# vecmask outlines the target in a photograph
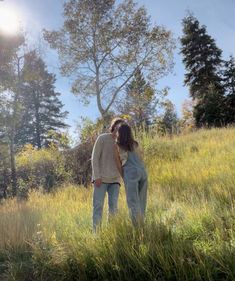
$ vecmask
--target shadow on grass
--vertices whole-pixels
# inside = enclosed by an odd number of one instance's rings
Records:
[[[59,280],[131,280],[180,280],[184,281],[189,280],[235,280],[235,254],[229,243],[224,243],[219,250],[213,250],[207,253],[195,247],[194,240],[184,239],[162,224],[149,219],[143,228],[134,229],[128,221],[118,219],[105,228],[96,236],[92,236],[82,241],[77,241],[75,248],[66,247],[66,242],[60,241],[60,243],[53,245],[45,241],[35,241],[31,245],[30,249],[10,249],[1,252],[0,259],[0,280],[34,281],[41,280]]]

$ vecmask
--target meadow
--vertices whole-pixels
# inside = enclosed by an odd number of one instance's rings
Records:
[[[92,187],[88,188],[80,187],[65,183],[50,193],[31,192],[27,201],[8,199],[0,203],[0,281],[59,280],[153,280],[235,280],[235,128],[200,130],[196,132],[171,138],[152,136],[144,134],[138,138],[144,149],[144,157],[149,177],[148,205],[145,226],[140,229],[133,228],[128,216],[123,185],[121,189],[118,215],[110,221],[107,220],[107,205],[104,211],[103,226],[99,233],[93,235],[91,227],[92,205]]]

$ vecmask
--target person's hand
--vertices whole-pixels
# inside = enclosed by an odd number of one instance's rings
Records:
[[[102,183],[102,181],[99,177],[99,179],[94,180],[95,187],[100,187]]]

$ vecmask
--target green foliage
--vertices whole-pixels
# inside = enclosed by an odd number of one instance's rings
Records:
[[[10,162],[8,148],[7,144],[3,142],[1,143],[0,141],[0,199],[2,198],[6,198],[7,196],[7,189],[10,184],[11,179],[10,170]]]
[[[22,49],[24,42],[24,37],[20,34],[9,38],[5,37],[0,34],[0,114],[0,144],[8,146],[9,152],[4,154],[4,159],[9,159],[10,166],[3,163],[0,168],[1,172],[1,176],[0,185],[1,193],[0,197],[6,196],[6,189],[11,184],[11,193],[15,196],[19,187],[18,193],[23,194],[27,193],[27,189],[21,179],[17,184],[17,171],[15,161],[15,156],[18,150],[25,144],[29,143],[40,148],[56,142],[65,145],[65,136],[57,130],[67,126],[63,121],[68,112],[62,112],[63,105],[59,99],[59,93],[55,92],[55,75],[48,73],[45,64],[41,58],[33,51],[26,53]],[[11,171],[11,179],[9,180],[9,166]],[[48,179],[49,185],[52,185],[52,179]]]
[[[98,119],[95,121],[93,121],[87,118],[84,118],[79,124],[77,128],[77,129],[79,136],[80,142],[83,143],[91,139],[94,141],[99,134],[103,132],[105,128],[104,128],[106,124],[105,124],[103,119],[102,118]],[[111,121],[111,117],[110,115],[110,119]]]
[[[228,124],[235,123],[235,60],[233,56],[230,56],[230,59],[224,63],[223,80],[223,85],[225,92],[225,104],[226,104],[224,113],[226,121],[224,121]]]
[[[70,171],[71,176],[70,178],[70,182],[86,186],[86,187],[90,185],[91,181],[91,156],[93,147],[95,140],[91,138],[92,139],[87,139],[87,141],[79,144],[74,148],[66,151],[64,152],[65,160],[65,164],[66,170]]]
[[[140,69],[137,69],[131,82],[127,85],[126,90],[125,98],[121,98],[123,99],[117,104],[117,109],[121,114],[130,116],[130,122],[132,126],[139,128],[143,128],[148,126],[154,118],[154,116],[156,113],[156,107],[159,101],[160,97],[156,98],[154,89],[146,81],[142,74]]]
[[[215,41],[211,36],[207,34],[205,26],[200,26],[199,22],[193,15],[188,15],[183,20],[183,30],[184,34],[181,39],[182,46],[181,51],[183,55],[183,59],[187,72],[185,75],[185,83],[190,89],[190,95],[196,103],[194,109],[194,116],[197,127],[206,126],[220,126],[224,125],[224,93],[219,72],[222,65],[222,61],[221,57],[222,51],[216,46]]]
[[[0,31],[0,93],[2,89],[3,90],[13,90],[14,87],[16,83],[15,82],[16,77],[15,74],[15,66],[17,53],[20,48],[24,43],[25,39],[23,35],[19,33],[20,34],[16,34],[13,36],[8,36]]]
[[[164,111],[162,115],[156,118],[154,126],[158,133],[162,135],[166,135],[166,134],[170,135],[179,133],[179,122],[175,108],[173,104],[170,100],[166,100],[165,102],[162,102]]]
[[[18,196],[26,197],[29,190],[42,188],[46,191],[51,191],[56,186],[69,179],[70,173],[65,170],[65,162],[63,154],[57,149],[57,147],[52,145],[48,148],[44,148],[39,150],[35,148],[30,144],[25,146],[22,150],[17,156],[16,162],[17,164],[17,174],[19,181],[19,187]]]
[[[183,61],[188,72],[185,75],[185,84],[190,86],[190,95],[195,99],[201,99],[206,94],[208,85],[213,83],[216,87],[220,82],[220,78],[218,75],[218,67],[220,67],[222,61],[221,58],[222,51],[216,46],[215,41],[211,36],[207,34],[205,26],[201,26],[198,20],[192,15],[187,15],[183,20],[183,31],[184,33],[181,39],[182,49],[181,47],[181,52],[183,55]]]
[[[20,96],[24,112],[22,119],[17,129],[17,133],[16,138],[19,146],[29,143],[39,148],[46,146],[50,143],[50,135],[54,131],[54,136],[59,134],[59,130],[67,127],[68,126],[63,122],[68,113],[62,111],[63,105],[59,99],[60,93],[55,91],[55,85],[56,80],[55,75],[48,72],[45,64],[41,57],[34,51],[24,54],[24,63],[21,76],[22,91]]]
[[[19,124],[21,120],[22,114],[22,110],[21,103],[19,99],[21,90],[21,74],[20,72],[21,68],[22,56],[19,55],[19,51],[22,50],[24,43],[24,36],[19,33],[9,38],[0,34],[0,76],[0,101],[4,101],[0,103],[0,134],[4,139],[9,146],[10,161],[11,173],[12,193],[16,196],[17,186],[17,181],[15,160],[16,146],[16,129]]]
[[[204,125],[209,127],[213,126],[218,127],[223,127],[225,124],[224,114],[225,106],[224,108],[225,102],[224,98],[218,91],[218,90],[214,84],[210,84],[209,83],[207,92],[205,96],[202,100],[198,101],[194,108],[194,113],[195,123],[198,125]]]
[[[91,157],[93,146],[97,137],[100,133],[109,131],[105,127],[107,123],[110,123],[111,117],[107,115],[108,119],[104,120],[102,118],[95,121],[91,121],[90,119],[83,119],[77,128],[79,136],[80,141],[73,149],[69,149],[64,152],[65,157],[66,161],[66,169],[71,171],[71,181],[78,184],[89,186],[91,182]]]
[[[69,148],[70,142],[71,141],[69,137],[68,133],[64,132],[60,132],[53,129],[54,130],[49,130],[47,133],[47,138],[46,145],[49,146],[53,145],[59,149],[65,149]]]

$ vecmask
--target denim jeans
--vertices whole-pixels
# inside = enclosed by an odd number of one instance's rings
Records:
[[[131,219],[134,226],[137,226],[143,223],[145,215],[147,196],[147,188],[148,184],[147,175],[145,169],[131,166],[124,166],[124,181],[126,194],[127,204],[128,206]]]
[[[102,185],[98,187],[97,188],[94,184],[93,199],[93,231],[96,231],[98,225],[99,226],[100,226],[102,219],[103,209],[106,192],[108,193],[108,197],[109,217],[113,215],[117,212],[118,208],[118,201],[120,186],[118,183],[102,183]]]

